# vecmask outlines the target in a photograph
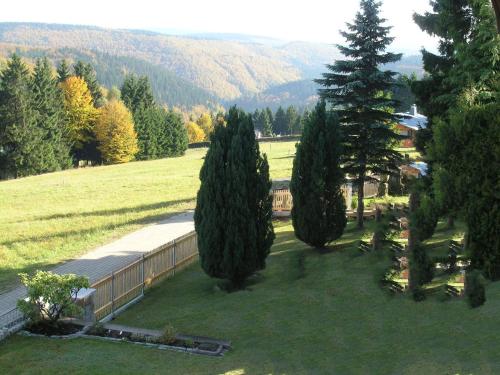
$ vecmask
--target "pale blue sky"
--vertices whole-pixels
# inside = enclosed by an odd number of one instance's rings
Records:
[[[239,33],[266,36],[287,40],[301,40],[328,43],[342,42],[337,30],[344,27],[345,22],[352,20],[359,5],[358,0],[254,0],[250,1],[228,0],[119,0],[88,0],[75,2],[66,0],[24,0],[4,2],[1,7],[0,21],[19,21],[94,25],[113,28],[152,29],[166,29],[193,32],[208,32]],[[414,11],[421,12],[429,9],[429,0],[384,0],[383,5],[383,14],[390,25],[394,26],[393,34],[396,38],[393,49],[404,52],[417,51],[423,46],[434,50],[435,41],[420,30],[413,22],[411,17]]]

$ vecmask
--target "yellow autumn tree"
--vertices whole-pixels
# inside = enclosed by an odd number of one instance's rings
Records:
[[[115,99],[110,101],[100,109],[100,114],[97,120],[94,130],[98,144],[103,160],[108,164],[123,163],[127,162],[133,159],[138,150],[137,134],[136,134],[131,113],[121,101]]]
[[[64,106],[66,114],[67,122],[66,126],[68,135],[75,149],[82,148],[84,144],[93,138],[93,128],[98,115],[98,111],[93,105],[91,94],[86,83],[81,77],[71,76],[61,83],[61,88],[64,94]]]
[[[188,139],[189,143],[195,143],[204,141],[205,137],[205,134],[202,128],[197,124],[191,121],[189,121],[186,125],[187,130],[188,134]]]
[[[196,122],[201,129],[202,129],[205,135],[205,140],[209,140],[210,136],[214,129],[214,125],[211,116],[207,113],[203,113],[198,119]]]

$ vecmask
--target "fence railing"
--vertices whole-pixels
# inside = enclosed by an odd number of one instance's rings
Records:
[[[92,284],[92,288],[96,289],[94,300],[94,310],[97,319],[101,319],[116,312],[116,310],[143,294],[145,289],[149,287],[157,281],[161,279],[170,277],[184,267],[190,264],[198,258],[197,239],[196,233],[193,231],[144,255],[136,261]]]
[[[1,315],[0,316],[0,329],[7,329],[11,328],[20,323],[24,321],[24,315],[16,307],[6,312]]]

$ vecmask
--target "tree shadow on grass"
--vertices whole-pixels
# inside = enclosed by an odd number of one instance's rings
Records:
[[[33,220],[50,220],[71,218],[78,217],[110,216],[123,214],[140,212],[154,210],[163,208],[167,208],[175,205],[188,203],[196,201],[194,198],[188,198],[165,202],[159,202],[150,204],[138,205],[140,206],[123,207],[115,209],[98,210],[83,212],[78,212],[55,214],[43,216],[39,216],[32,219]]]

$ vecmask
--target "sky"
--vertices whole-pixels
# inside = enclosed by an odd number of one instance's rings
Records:
[[[227,0],[88,0],[81,2],[62,0],[24,0],[4,2],[0,14],[0,22],[34,22],[91,25],[113,28],[156,30],[161,29],[180,34],[206,32],[213,33],[234,33],[264,36],[285,40],[297,40],[335,44],[343,41],[338,31],[345,28],[345,22],[351,22],[360,5],[358,0],[255,0],[249,1]],[[417,52],[423,47],[435,51],[436,41],[420,30],[412,20],[412,13],[429,10],[429,0],[383,0],[382,13],[387,20],[387,25],[393,26],[392,36],[396,37],[391,50],[408,53]]]

